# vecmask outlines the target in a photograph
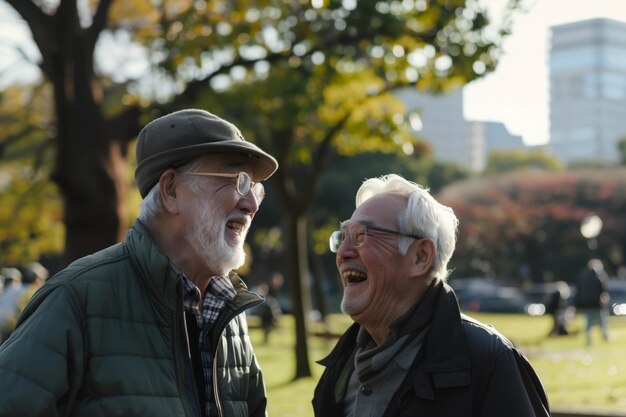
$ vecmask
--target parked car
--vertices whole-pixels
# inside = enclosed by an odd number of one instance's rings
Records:
[[[457,279],[450,282],[457,295],[460,307],[463,311],[478,312],[503,313],[524,313],[526,304],[523,292],[518,288],[501,286],[497,282],[481,278],[470,278],[466,279]]]

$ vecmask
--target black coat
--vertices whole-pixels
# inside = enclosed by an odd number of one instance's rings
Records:
[[[542,417],[550,415],[547,398],[542,383],[526,358],[512,343],[493,328],[461,314],[455,294],[448,285],[438,285],[433,317],[428,335],[407,376],[393,397],[383,417],[400,416],[439,417]],[[346,366],[353,366],[347,363],[355,347],[356,337],[360,327],[356,322],[346,331],[330,354],[319,363],[326,367],[314,393],[313,404],[316,417],[343,417],[343,398],[337,398],[337,381]]]
[[[592,269],[585,269],[577,278],[576,287],[577,285],[577,290],[575,298],[575,304],[577,308],[598,309],[603,307],[602,294],[607,292],[607,278],[604,273],[599,274]]]

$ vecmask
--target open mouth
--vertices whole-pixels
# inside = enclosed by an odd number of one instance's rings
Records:
[[[226,223],[227,227],[232,230],[238,233],[243,233],[246,227],[246,224],[242,222],[235,220],[231,220]]]
[[[349,284],[353,284],[362,282],[366,280],[367,278],[367,274],[363,272],[354,270],[347,270],[342,273],[342,277],[345,283],[349,285]]]

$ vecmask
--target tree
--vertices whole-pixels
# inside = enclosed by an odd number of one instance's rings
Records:
[[[596,213],[604,222],[603,230],[598,239],[598,248],[595,255],[604,259],[608,269],[615,269],[626,261],[626,228],[622,219],[626,204],[626,170],[613,168],[561,171],[556,173],[542,172],[511,173],[499,176],[462,181],[445,188],[440,195],[440,200],[453,208],[460,220],[459,242],[451,264],[457,276],[486,275],[519,282],[525,279],[541,282],[549,278],[568,281],[572,279],[592,254],[580,232],[581,220],[590,213]],[[529,267],[529,276],[524,276],[525,267]]]
[[[3,117],[2,124],[5,140],[1,143],[6,150],[2,149],[4,163],[0,172],[0,228],[2,235],[0,242],[0,265],[24,265],[46,254],[60,254],[63,249],[64,230],[62,220],[63,212],[57,189],[47,176],[49,169],[45,152],[46,138],[41,131],[32,127],[45,119],[45,106],[49,97],[49,90],[33,88],[27,91],[18,87],[9,87],[0,93],[0,114],[15,113],[17,118]],[[29,104],[25,107],[20,106],[23,101]]]
[[[403,118],[404,107],[390,94],[396,88],[409,85],[438,92],[457,87],[494,69],[501,41],[510,26],[509,13],[520,1],[512,0],[501,25],[490,25],[482,3],[464,1],[398,2],[364,0],[357,2],[315,0],[310,3],[263,0],[234,2],[181,0],[159,3],[103,0],[83,3],[80,9],[74,0],[60,0],[58,5],[20,0],[6,0],[26,20],[42,57],[40,66],[53,91],[56,156],[53,177],[65,199],[66,253],[68,261],[121,239],[126,188],[127,145],[140,128],[145,106],[155,110],[154,114],[183,107],[206,107],[239,124],[247,135],[276,156],[282,167],[271,181],[285,212],[285,235],[296,320],[296,377],[310,375],[306,338],[304,285],[308,274],[307,214],[321,175],[338,155],[373,149],[391,151],[419,151],[418,143],[411,137]],[[144,72],[135,76],[105,69],[94,60],[95,43],[103,32],[116,41],[132,38],[131,47],[137,46],[152,59]]]
[[[486,166],[484,172],[485,175],[500,174],[507,172],[519,170],[539,170],[556,171],[564,168],[561,162],[554,156],[542,150],[534,150],[530,151],[518,150],[494,150],[488,154]]]
[[[626,165],[626,137],[624,137],[619,140],[617,145],[619,153],[620,153],[620,164],[622,165]]]
[[[77,1],[61,0],[57,7],[47,2],[39,2],[16,0],[6,0],[22,17],[28,26],[42,59],[37,63],[45,80],[51,88],[50,104],[53,109],[50,123],[40,127],[46,128],[49,139],[46,144],[54,147],[54,160],[51,177],[58,186],[64,201],[65,249],[65,259],[69,261],[102,248],[121,239],[125,224],[125,198],[128,186],[126,171],[127,167],[127,146],[138,132],[139,112],[136,107],[128,107],[107,115],[103,98],[106,80],[96,75],[94,64],[94,52],[97,40],[106,26],[111,0],[100,1],[91,17],[90,26],[83,26],[86,19],[80,15]],[[8,147],[3,146],[4,153]]]
[[[455,163],[433,161],[431,167],[427,170],[428,174],[426,183],[430,189],[431,193],[435,194],[449,184],[469,178],[471,175],[469,169]]]

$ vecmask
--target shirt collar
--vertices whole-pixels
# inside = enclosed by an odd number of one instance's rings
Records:
[[[205,297],[215,297],[225,302],[232,301],[236,295],[236,291],[230,279],[224,276],[214,276],[210,278]],[[196,315],[200,315],[202,310],[201,290],[189,279],[184,275],[182,276],[183,286],[183,302],[184,310]]]

